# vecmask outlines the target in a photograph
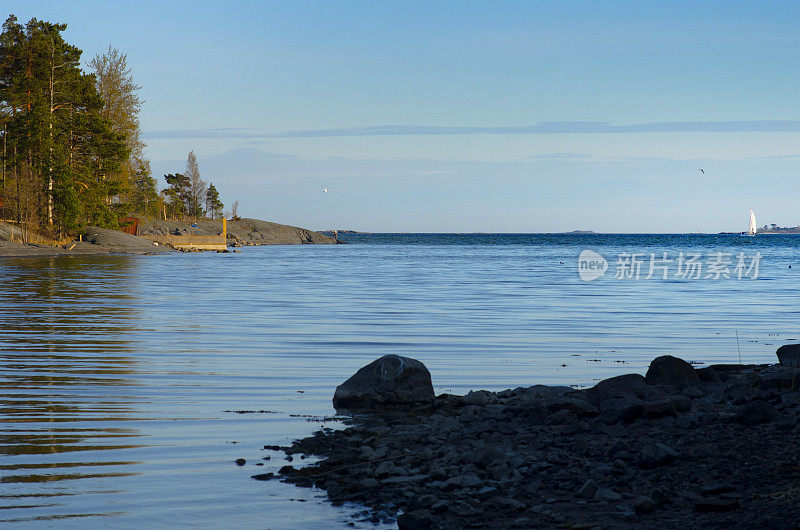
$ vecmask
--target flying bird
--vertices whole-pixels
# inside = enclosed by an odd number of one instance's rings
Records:
[[[326,194],[328,190],[326,186],[322,191],[323,194]]]
[[[703,174],[704,174],[704,170],[701,168],[698,170]]]

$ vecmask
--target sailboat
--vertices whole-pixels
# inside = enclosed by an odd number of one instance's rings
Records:
[[[756,221],[755,214],[751,208],[749,211],[749,222],[748,231],[742,235],[752,236],[756,236]]]

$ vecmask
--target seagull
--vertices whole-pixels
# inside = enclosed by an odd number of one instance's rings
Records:
[[[323,194],[326,194],[328,190],[326,186],[322,191]]]
[[[704,174],[704,170],[701,168],[698,170],[703,174]]]

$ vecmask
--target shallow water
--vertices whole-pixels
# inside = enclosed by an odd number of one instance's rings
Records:
[[[799,339],[800,237],[560,235],[340,234],[350,245],[245,248],[241,253],[0,259],[0,348],[1,366],[0,521],[40,526],[232,526],[270,528],[314,528],[346,525],[355,508],[330,506],[319,491],[248,478],[284,465],[283,455],[261,449],[264,444],[286,444],[323,426],[335,427],[330,400],[335,387],[364,364],[387,352],[414,356],[429,366],[437,393],[546,384],[590,385],[597,379],[633,371],[643,373],[652,357],[670,353],[698,363],[739,361],[772,362],[778,345]],[[588,247],[613,260],[620,253],[738,252],[762,253],[758,279],[664,279],[616,280],[611,273],[590,283],[578,279],[576,257]],[[235,458],[248,459],[242,468],[233,464]]]

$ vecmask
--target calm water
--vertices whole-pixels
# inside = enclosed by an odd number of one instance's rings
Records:
[[[772,362],[777,346],[800,338],[800,237],[560,235],[419,235],[343,234],[349,245],[246,248],[238,254],[185,254],[72,258],[0,259],[0,400],[2,404],[0,452],[0,521],[33,526],[97,526],[130,527],[185,526],[284,528],[343,527],[350,519],[353,507],[332,508],[318,491],[251,479],[250,475],[274,470],[285,464],[281,454],[263,450],[263,444],[285,444],[324,426],[337,427],[330,419],[332,390],[359,367],[386,353],[417,357],[431,369],[436,391],[462,393],[474,388],[498,389],[540,383],[590,385],[597,379],[632,371],[643,372],[652,357],[669,353],[697,362],[738,362],[736,331],[743,362]],[[645,279],[650,252],[676,259],[680,251],[733,254],[761,252],[758,279],[683,279],[674,277]],[[578,279],[577,256],[588,247],[610,260],[607,275],[590,283]],[[614,279],[615,260],[622,252],[645,255],[640,280]],[[235,458],[248,459],[242,468],[233,464]]]

